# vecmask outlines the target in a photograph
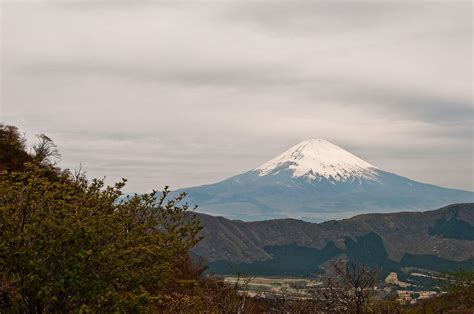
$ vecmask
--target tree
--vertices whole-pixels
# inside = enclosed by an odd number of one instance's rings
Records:
[[[60,154],[55,143],[49,137],[44,134],[39,134],[41,135],[37,135],[38,143],[33,146],[34,157],[38,162],[45,163],[52,163],[52,159],[56,159],[60,158]]]
[[[24,137],[21,135],[16,127],[8,125],[0,124],[0,170],[21,170],[26,162],[32,160],[32,158],[26,151],[26,143]]]
[[[333,276],[323,278],[323,285],[312,290],[312,299],[323,306],[325,310],[332,312],[363,313],[364,309],[371,297],[375,295],[375,289],[378,278],[377,271],[368,268],[362,265],[353,262],[343,263],[342,262],[332,264]]]
[[[67,172],[59,172],[52,179],[51,168],[48,158],[54,155],[50,149],[54,147],[48,138],[42,138],[44,146],[40,144],[34,152],[38,162],[28,160],[19,171],[0,171],[0,307],[13,311],[33,313],[81,311],[139,311],[149,304],[160,302],[169,289],[183,279],[182,265],[189,262],[189,251],[199,240],[200,224],[183,201],[185,194],[172,197],[167,186],[161,194],[155,191],[148,194],[124,197],[121,191],[125,184],[125,179],[111,187],[106,187],[103,180],[88,181],[83,175],[73,176]]]

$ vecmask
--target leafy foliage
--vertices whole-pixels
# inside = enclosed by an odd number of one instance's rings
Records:
[[[21,136],[17,128],[13,126],[8,125],[0,124],[0,170],[21,170],[26,162],[34,159],[26,151],[26,143],[25,139]]]
[[[111,187],[105,186],[104,181],[95,179],[89,182],[81,173],[73,177],[68,171],[55,171],[48,158],[54,156],[47,152],[52,147],[49,138],[36,151],[41,153],[41,158],[25,158],[26,162],[20,167],[15,163],[0,174],[0,305],[4,308],[28,313],[82,311],[138,311],[151,302],[158,303],[172,286],[188,280],[181,266],[189,262],[188,252],[199,240],[198,233],[201,227],[183,202],[184,194],[170,199],[167,186],[160,195],[155,191],[149,194],[123,197],[121,191],[125,184],[125,179]],[[17,147],[20,151],[24,148],[18,140],[9,146],[4,141],[2,147]],[[2,152],[2,156],[7,156],[9,152]]]

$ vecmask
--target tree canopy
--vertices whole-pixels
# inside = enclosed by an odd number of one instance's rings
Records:
[[[80,311],[138,311],[151,302],[159,303],[167,289],[186,280],[183,267],[189,260],[189,251],[199,240],[198,233],[201,227],[189,210],[188,205],[183,203],[184,193],[172,198],[167,187],[162,193],[155,192],[141,195],[123,196],[122,192],[126,179],[111,187],[105,186],[104,181],[95,179],[89,182],[83,174],[74,174],[54,168],[49,158],[56,156],[55,146],[49,138],[43,136],[30,155],[26,150],[25,142],[14,127],[2,126],[0,130],[0,162],[3,170],[0,174],[0,307],[16,311],[34,313]]]

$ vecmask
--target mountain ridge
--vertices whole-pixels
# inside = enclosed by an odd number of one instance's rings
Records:
[[[250,270],[257,265],[263,269],[269,263],[276,267],[279,259],[291,259],[293,255],[303,254],[308,258],[319,258],[317,267],[335,258],[340,258],[346,255],[350,258],[368,259],[374,254],[378,254],[387,269],[399,270],[400,267],[413,267],[431,270],[439,270],[443,267],[456,267],[460,265],[474,268],[474,202],[464,204],[455,204],[435,210],[421,212],[381,213],[359,215],[351,218],[320,223],[314,223],[293,219],[284,219],[250,222],[246,222],[201,214],[197,214],[204,227],[202,234],[204,238],[194,249],[194,254],[207,258],[211,270],[223,272],[223,265],[230,264]],[[298,273],[299,262],[293,262],[287,265],[293,265],[294,271]],[[366,263],[371,260],[362,260]]]

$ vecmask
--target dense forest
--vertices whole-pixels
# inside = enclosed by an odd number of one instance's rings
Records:
[[[289,313],[327,313],[342,312],[366,313],[437,312],[455,310],[469,312],[474,308],[474,279],[471,273],[458,273],[449,277],[446,295],[411,307],[403,307],[392,299],[382,300],[376,297],[376,285],[380,282],[376,270],[353,264],[334,264],[334,272],[331,277],[323,278],[321,286],[315,287],[310,296],[303,298],[251,298],[244,292],[248,281],[244,277],[231,285],[222,279],[206,273],[205,263],[191,258],[190,251],[199,240],[202,226],[185,200],[185,193],[172,197],[168,188],[146,194],[125,196],[122,192],[127,180],[108,186],[100,179],[89,180],[82,171],[72,171],[58,167],[59,152],[53,141],[46,135],[39,135],[36,143],[29,146],[16,126],[0,125],[0,313],[7,313],[145,312],[160,313],[260,313],[264,312]]]

